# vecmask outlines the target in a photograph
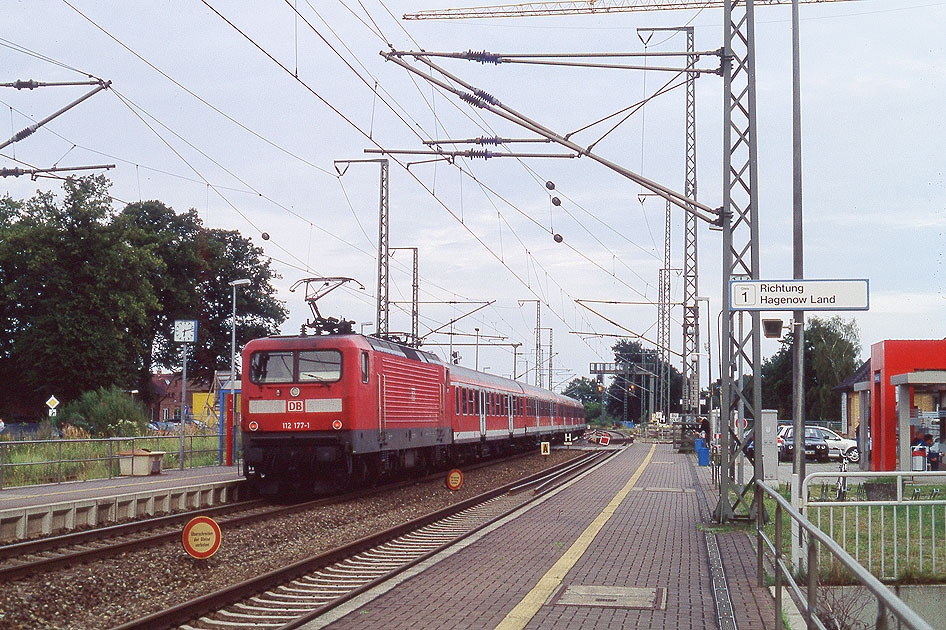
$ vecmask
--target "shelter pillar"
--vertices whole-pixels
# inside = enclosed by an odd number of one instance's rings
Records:
[[[912,387],[908,384],[900,384],[896,386],[898,399],[897,408],[898,447],[897,450],[898,455],[897,470],[911,470],[910,417]]]
[[[858,429],[857,433],[858,449],[860,455],[859,464],[860,471],[869,471],[871,468],[872,455],[869,447],[871,443],[870,392],[870,382],[855,384],[855,388],[858,398]],[[863,384],[863,388],[858,386]]]

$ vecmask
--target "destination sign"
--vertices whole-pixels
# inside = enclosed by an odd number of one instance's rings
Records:
[[[733,280],[730,284],[730,305],[732,310],[801,310],[805,311],[826,310],[869,310],[868,279],[848,279],[843,280]]]

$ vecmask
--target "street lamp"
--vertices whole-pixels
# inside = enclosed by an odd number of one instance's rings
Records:
[[[711,423],[711,431],[715,434],[716,428],[712,424],[715,424],[712,413],[713,397],[712,364],[711,343],[710,310],[710,298],[706,297],[694,296],[695,303],[706,302],[706,312],[707,326],[706,330],[707,340],[706,345],[708,361],[708,389],[709,393],[708,412],[709,419]],[[712,436],[707,436],[707,442],[708,444]]]
[[[238,286],[246,286],[251,284],[251,279],[240,279],[229,282],[229,284],[232,288],[232,316],[231,339],[231,360],[230,385],[230,405],[232,410],[232,417],[234,421],[236,417],[235,406],[235,394],[236,358],[235,354],[236,350],[236,295]],[[232,438],[228,435],[227,442],[228,449],[226,466],[233,465],[233,458],[236,448],[236,432],[231,421],[228,417],[227,425],[227,429],[232,432]]]
[[[475,330],[476,335],[475,358],[475,370],[479,370],[478,366],[479,348],[479,330],[478,326]]]

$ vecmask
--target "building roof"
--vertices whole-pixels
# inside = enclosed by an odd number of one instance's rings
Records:
[[[831,391],[853,392],[856,383],[869,381],[870,375],[870,359],[868,359],[851,375],[836,386]]]

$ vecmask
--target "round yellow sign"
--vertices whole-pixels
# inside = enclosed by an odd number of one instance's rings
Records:
[[[222,539],[220,527],[214,520],[208,517],[200,516],[193,519],[185,525],[182,535],[183,548],[194,558],[203,559],[210,557],[219,549]]]
[[[462,486],[463,480],[463,476],[462,472],[458,469],[452,469],[448,474],[446,480],[446,484],[449,489],[453,491],[458,490]]]

